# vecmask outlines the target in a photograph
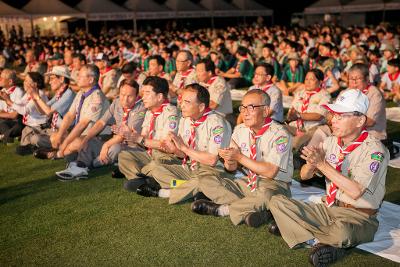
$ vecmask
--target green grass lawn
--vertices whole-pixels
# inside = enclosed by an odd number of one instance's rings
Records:
[[[15,146],[0,146],[0,266],[38,265],[43,266],[93,266],[97,265],[164,266],[190,265],[203,266],[209,265],[226,266],[307,266],[308,249],[290,250],[282,239],[269,235],[265,226],[256,230],[245,226],[233,226],[229,219],[196,215],[189,210],[189,204],[169,206],[164,199],[144,198],[121,189],[123,181],[110,178],[111,168],[103,168],[91,172],[89,180],[69,183],[58,182],[53,173],[64,168],[64,161],[44,161],[35,159],[31,156],[22,157],[14,154]],[[398,266],[393,262],[357,249],[351,249],[347,257],[337,263],[336,266]],[[400,204],[400,170],[390,168],[388,172],[386,200]],[[389,132],[400,141],[400,124],[389,123]]]

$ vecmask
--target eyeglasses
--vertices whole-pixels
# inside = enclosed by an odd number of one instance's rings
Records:
[[[243,105],[239,106],[239,112],[244,112],[244,110],[246,110],[250,113],[254,112],[255,108],[260,107],[267,106],[265,105],[255,105],[249,104],[251,105],[245,106]]]
[[[333,118],[335,118],[337,120],[342,120],[349,117],[356,116],[363,116],[364,114],[357,112],[349,112],[347,113],[333,113]]]

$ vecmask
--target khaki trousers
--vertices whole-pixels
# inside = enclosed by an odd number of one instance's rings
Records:
[[[355,246],[359,244],[372,241],[379,225],[376,215],[368,216],[370,215],[354,209],[341,207],[328,207],[324,204],[307,203],[292,199],[287,198],[286,196],[281,195],[272,197],[270,204],[270,209],[279,228],[282,236],[291,249],[296,245],[314,238],[318,239],[320,243],[342,248],[346,248]]]
[[[239,179],[233,180],[232,177],[224,177],[224,178],[213,176],[201,177],[200,190],[209,198],[217,204],[228,204],[229,208],[230,218],[233,224],[237,225],[243,222],[246,216],[250,213],[255,212],[264,211],[269,209],[269,202],[272,196],[282,194],[289,196],[291,195],[289,182],[287,183],[280,181],[268,179],[259,179],[256,191],[251,192],[249,187],[247,187],[247,177],[243,177]]]

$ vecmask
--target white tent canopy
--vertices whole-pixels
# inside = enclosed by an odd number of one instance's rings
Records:
[[[363,12],[377,11],[381,11],[385,9],[384,1],[382,0],[355,0],[343,6],[343,8],[342,12],[352,12],[356,13]]]
[[[133,16],[131,11],[112,2],[108,0],[83,0],[74,7],[87,14],[87,19],[92,21],[107,20],[117,20],[132,19]]]
[[[82,17],[83,15],[82,13],[70,7],[58,0],[31,0],[21,9],[34,17],[51,16],[67,16]]]
[[[304,14],[317,14],[336,13],[341,13],[343,8],[341,4],[340,0],[321,0],[317,2],[304,9]]]

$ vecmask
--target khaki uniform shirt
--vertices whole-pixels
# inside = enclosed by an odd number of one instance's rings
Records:
[[[365,191],[363,195],[359,199],[354,200],[343,191],[339,187],[336,195],[336,199],[359,208],[378,209],[383,199],[385,192],[385,183],[387,170],[387,166],[389,159],[389,153],[380,141],[371,135],[369,135],[364,142],[349,154],[345,158],[342,164],[341,173],[350,179],[359,183]],[[326,155],[325,157],[327,162],[334,168],[336,168],[340,151],[337,142],[337,137],[331,136],[324,141],[323,146]],[[327,185],[327,192],[329,187],[330,181]]]
[[[304,112],[309,113],[317,113],[325,116],[328,111],[320,105],[330,104],[331,98],[330,93],[325,90],[321,88],[320,92],[319,92],[311,96],[307,110]],[[301,108],[303,104],[303,100],[306,96],[306,92],[304,89],[295,93],[294,99],[292,103],[292,106],[296,111],[301,113]],[[304,121],[304,128],[307,132],[311,128],[320,125],[324,123],[324,119],[320,121]],[[296,121],[292,121],[289,125],[296,127]]]
[[[185,79],[183,87],[184,87],[190,84],[198,82],[197,81],[196,76],[196,72],[194,69]],[[179,89],[181,89],[180,87],[182,78],[182,74],[181,72],[177,72],[173,81],[173,85],[175,86]]]
[[[260,137],[257,139],[256,148],[257,153],[256,157],[256,161],[267,162],[279,167],[279,171],[274,180],[277,180],[290,183],[293,176],[293,157],[291,148],[292,146],[292,136],[287,132],[283,126],[273,121],[269,129]],[[232,140],[239,148],[242,154],[250,158],[251,148],[251,134],[250,129],[243,124],[236,126],[232,135]]]
[[[122,125],[123,113],[124,115],[123,107],[121,106],[119,98],[116,98],[101,118],[107,125],[114,125],[114,124],[118,127]],[[135,129],[135,131],[140,132],[144,118],[146,110],[143,104],[143,100],[139,100],[135,105],[129,113],[127,123],[127,127]]]
[[[367,116],[375,121],[375,125],[366,129],[375,137],[380,140],[383,140],[387,138],[386,128],[387,124],[386,113],[386,102],[380,90],[374,86],[371,86],[366,94],[369,100],[369,106],[367,112]]]
[[[213,82],[211,85],[210,85],[206,83],[200,83],[200,86],[201,85],[208,89],[208,90],[210,94],[210,100],[214,102],[219,105],[215,111],[221,115],[224,116],[233,112],[232,105],[232,100],[230,91],[227,87],[227,85],[224,79],[218,76]]]
[[[101,86],[103,93],[105,89],[106,88],[110,89],[109,90],[107,94],[113,94],[114,96],[115,91],[118,91],[117,84],[119,77],[117,70],[113,69],[112,69],[107,72],[101,75],[102,83],[100,86]]]
[[[86,97],[82,105],[80,113],[80,120],[87,118],[91,121],[81,135],[86,135],[89,129],[94,125],[96,121],[100,119],[110,106],[109,102],[101,90],[96,90],[92,93],[87,97]],[[79,106],[80,100],[83,94],[83,91],[79,91],[76,96],[69,110],[69,111],[76,115]]]
[[[213,112],[211,112],[206,119],[201,125],[196,128],[195,133],[195,149],[199,151],[204,151],[214,155],[218,155],[218,148],[225,148],[229,146],[229,144],[232,132],[230,125],[223,117]],[[181,118],[179,125],[178,135],[181,136],[185,144],[187,145],[191,134],[191,118]]]
[[[178,133],[179,115],[178,111],[176,106],[169,104],[164,107],[163,111],[155,120],[154,124],[154,128],[153,139],[158,140],[162,140],[166,138],[169,132]],[[150,129],[150,123],[153,116],[151,111],[147,111],[144,120],[142,127],[142,132],[140,133],[144,136],[148,136]]]

